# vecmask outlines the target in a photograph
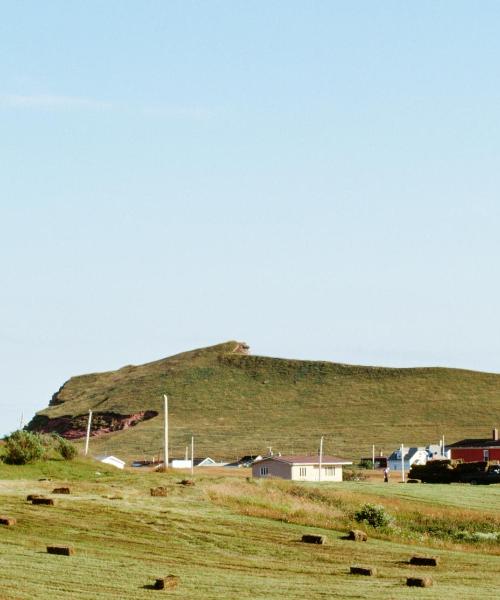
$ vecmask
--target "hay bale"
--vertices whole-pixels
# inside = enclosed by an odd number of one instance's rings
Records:
[[[13,518],[5,516],[0,516],[0,525],[11,526],[15,525],[17,522],[15,518]]]
[[[326,536],[319,535],[305,534],[304,534],[301,539],[302,542],[307,543],[315,544],[319,544],[321,545],[326,543]]]
[[[437,557],[414,556],[410,558],[409,564],[415,565],[426,566],[438,566],[440,559]]]
[[[366,533],[364,531],[358,530],[350,530],[347,536],[347,539],[358,542],[362,542],[360,541],[366,542],[368,537]]]
[[[164,497],[168,495],[168,490],[166,487],[158,486],[159,487],[151,488],[150,491],[151,496],[158,497]]]
[[[70,494],[70,488],[68,487],[59,487],[61,488],[56,488],[51,492],[54,494]]]
[[[55,501],[53,499],[44,497],[34,497],[32,500],[32,504],[35,505],[40,505],[53,506],[55,505]]]
[[[159,590],[168,589],[172,589],[176,587],[178,583],[179,579],[177,576],[172,575],[168,575],[168,576],[164,578],[160,578],[156,579],[156,581],[154,585],[154,589]]]
[[[39,494],[29,494],[26,499],[28,502],[32,502],[33,499],[38,498],[42,498],[43,496]]]
[[[353,574],[367,576],[376,576],[377,572],[376,568],[372,567],[365,567],[351,566],[350,569],[350,573]]]
[[[186,486],[194,486],[195,484],[196,483],[192,480],[188,479],[184,479],[182,480],[181,480],[180,484]]]
[[[433,581],[431,577],[408,577],[406,581],[406,585],[412,587],[421,587],[425,588],[430,587],[433,585]]]
[[[69,556],[74,554],[74,548],[67,546],[47,546],[47,553],[52,554],[60,555]]]

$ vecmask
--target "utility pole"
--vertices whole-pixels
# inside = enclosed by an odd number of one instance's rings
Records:
[[[164,394],[164,465],[165,471],[168,467],[169,462],[168,445],[168,398],[166,394]]]
[[[402,444],[401,447],[401,464],[402,480],[403,484],[405,481],[405,475],[404,456],[404,444]]]
[[[319,462],[319,477],[318,481],[321,482],[322,463],[323,455],[323,444],[324,436],[321,436],[320,443]]]
[[[375,468],[375,446],[373,443],[372,448],[372,470],[376,469]]]
[[[20,425],[19,429],[21,430],[23,429],[24,419],[24,413],[22,410],[20,420]]]
[[[194,471],[194,436],[192,436],[191,439],[191,474],[193,477]]]
[[[86,437],[85,450],[85,456],[87,456],[88,452],[90,434],[91,428],[92,414],[92,410],[89,409],[89,413],[88,420]]]

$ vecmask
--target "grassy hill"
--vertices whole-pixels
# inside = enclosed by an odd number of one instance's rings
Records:
[[[30,424],[31,429],[57,429],[70,437],[84,434],[88,409],[94,410],[92,453],[110,452],[125,458],[135,458],[157,454],[162,446],[162,409],[164,392],[169,395],[171,455],[182,456],[191,436],[195,436],[196,454],[227,458],[263,451],[270,445],[277,452],[315,452],[321,435],[325,435],[325,452],[343,455],[357,460],[362,455],[370,455],[372,445],[387,452],[401,444],[420,445],[435,442],[443,435],[450,442],[464,437],[487,436],[497,421],[500,404],[500,375],[447,368],[387,368],[347,365],[327,362],[294,360],[248,355],[244,344],[232,341],[223,344],[187,352],[140,366],[126,366],[116,371],[72,377],[54,396],[48,408],[38,412]]]

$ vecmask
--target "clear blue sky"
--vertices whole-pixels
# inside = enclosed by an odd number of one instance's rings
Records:
[[[1,248],[0,381],[1,434],[18,427],[21,410],[28,420],[71,375],[151,361],[187,349],[234,339],[246,341],[257,354],[383,365],[442,365],[500,372],[499,260],[500,256],[500,2],[238,1],[2,1],[0,26],[0,240]]]

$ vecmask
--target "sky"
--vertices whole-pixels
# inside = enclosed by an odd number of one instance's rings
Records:
[[[500,3],[451,1],[237,1],[17,0],[0,0],[0,408],[0,434],[7,434],[47,405],[52,394],[73,375],[119,368],[234,339],[247,342],[254,354],[390,366],[446,366],[500,372],[500,201]]]

